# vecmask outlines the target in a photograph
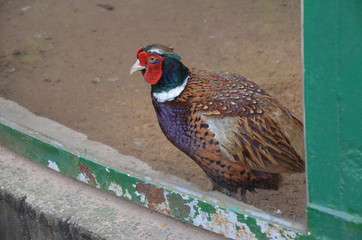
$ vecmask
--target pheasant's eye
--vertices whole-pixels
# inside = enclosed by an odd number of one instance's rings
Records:
[[[148,59],[148,62],[152,64],[156,62],[157,60],[158,59],[154,56],[150,56]]]

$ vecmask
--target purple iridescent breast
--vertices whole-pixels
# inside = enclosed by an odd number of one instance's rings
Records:
[[[190,114],[190,106],[185,103],[175,102],[165,102],[161,103],[152,97],[152,101],[158,118],[159,124],[163,132],[168,139],[172,143],[181,150],[187,154],[191,154],[192,149],[191,147],[192,139],[189,133],[188,117]]]

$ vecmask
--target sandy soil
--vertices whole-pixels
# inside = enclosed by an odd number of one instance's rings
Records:
[[[135,59],[135,51],[138,47],[152,43],[162,43],[174,47],[187,66],[219,72],[224,71],[239,73],[256,82],[302,118],[302,105],[300,37],[300,2],[285,0],[179,1],[123,1],[109,0],[105,6],[102,1],[87,0],[61,1],[52,0],[22,1],[0,1],[0,96],[16,101],[37,114],[50,118],[87,135],[92,139],[114,147],[123,153],[133,155],[145,161],[155,169],[176,175],[209,190],[211,185],[202,170],[190,159],[168,142],[159,128],[149,96],[150,89],[140,75],[129,77],[129,70]],[[304,173],[286,177],[280,191],[259,191],[258,195],[248,196],[252,204],[276,215],[303,221],[306,195]]]

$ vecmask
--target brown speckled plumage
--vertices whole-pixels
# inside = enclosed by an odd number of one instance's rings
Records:
[[[249,116],[261,114],[262,110],[257,102],[256,96],[266,94],[265,91],[260,88],[255,84],[249,81],[240,75],[229,73],[220,73],[218,74],[212,73],[202,70],[190,69],[190,80],[186,87],[185,91],[180,95],[177,101],[185,101],[195,103],[197,103],[196,110],[201,110],[210,115],[219,115],[219,117],[240,115],[241,116]]]
[[[280,178],[279,173],[290,172],[304,172],[304,159],[303,126],[300,120],[256,84],[239,75],[230,73],[221,73],[215,74],[200,70],[190,69],[190,79],[185,89],[178,98],[173,101],[178,102],[184,102],[192,108],[189,118],[190,132],[197,147],[195,155],[191,156],[204,170],[210,178],[214,180],[215,188],[220,190],[219,181],[234,187],[227,193],[237,198],[232,192],[239,193],[240,183],[243,183],[243,188],[251,190],[255,187],[277,189]],[[210,121],[219,122],[224,135],[220,140],[210,128]]]

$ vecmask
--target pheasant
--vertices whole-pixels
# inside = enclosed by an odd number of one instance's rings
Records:
[[[304,157],[303,124],[293,113],[253,82],[240,75],[226,72],[220,73],[212,73],[207,71],[187,68],[181,61],[181,57],[174,53],[173,49],[160,44],[154,44],[138,48],[136,53],[137,59],[130,72],[132,74],[137,71],[141,71],[145,80],[151,85],[151,98],[161,129],[169,141],[191,158],[201,167],[211,181],[214,189],[238,200],[246,201],[246,191],[255,192],[256,188],[277,190],[281,181],[281,173],[303,172],[305,167]]]

